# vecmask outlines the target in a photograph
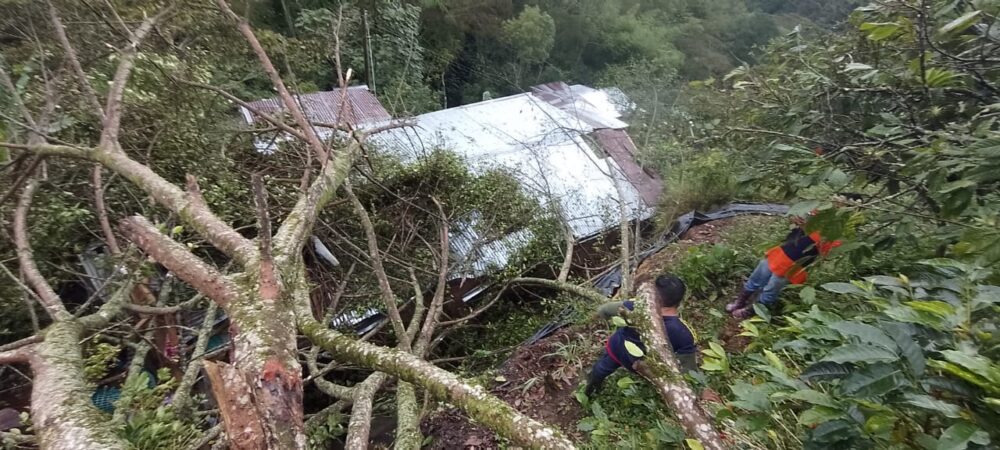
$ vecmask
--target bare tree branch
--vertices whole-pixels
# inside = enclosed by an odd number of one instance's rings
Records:
[[[432,198],[438,210],[441,219],[439,258],[438,278],[434,295],[415,347],[415,354],[422,358],[426,356],[431,341],[441,318],[445,296],[447,292],[447,283],[450,251],[449,232],[447,217],[439,201]]]
[[[89,81],[87,76],[81,65],[79,58],[66,33],[65,28],[56,8],[50,0],[45,0],[48,6],[50,19],[57,38],[64,51],[66,59],[70,65],[76,77],[81,89],[90,105],[95,116],[103,123],[105,119],[105,114],[97,95]]]
[[[102,176],[102,166],[99,164],[95,164],[92,170],[92,179],[94,194],[94,200],[97,218],[106,242],[112,255],[120,254],[121,251],[111,225],[105,203],[104,198],[104,190]]]
[[[137,185],[163,206],[178,214],[181,219],[217,248],[233,258],[244,267],[254,266],[259,254],[252,242],[245,238],[214,214],[206,205],[191,177],[188,181],[188,193],[162,177],[147,166],[130,158],[122,152],[110,152],[99,149],[42,143],[32,144],[20,144],[8,142],[0,142],[0,146],[44,156],[58,156],[88,160],[98,162]]]
[[[353,406],[345,440],[345,448],[354,449],[369,449],[369,438],[374,397],[388,377],[384,373],[376,372],[370,376],[362,383],[354,388]]]
[[[185,246],[171,239],[163,234],[144,218],[139,215],[121,220],[120,227],[123,235],[180,278],[224,308],[238,297],[239,288],[215,269],[190,252]]]
[[[671,409],[689,437],[697,439],[706,450],[725,450],[727,447],[710,418],[698,404],[698,398],[681,375],[680,365],[667,338],[652,284],[647,282],[637,288],[639,303],[644,304],[646,308],[638,307],[629,317],[635,317],[638,327],[643,333],[643,338],[648,340],[648,346],[651,350],[642,362],[644,375],[656,386],[664,401]]]
[[[257,39],[246,19],[235,14],[229,6],[226,0],[215,0],[220,9],[226,16],[235,21],[239,30],[247,41],[258,58],[265,72],[269,77],[285,106],[294,119],[306,138],[306,142],[312,149],[320,161],[327,161],[327,150],[288,89],[263,47]]]
[[[315,224],[319,213],[331,200],[336,190],[346,179],[350,168],[358,151],[359,144],[355,141],[345,148],[338,152],[334,159],[321,170],[305,195],[300,196],[292,210],[285,218],[274,237],[274,243],[275,263],[280,267],[285,267],[300,256],[303,246]]]
[[[15,247],[20,266],[26,280],[36,293],[42,306],[53,320],[65,320],[71,317],[61,300],[40,272],[35,262],[33,252],[30,246],[27,228],[27,216],[37,185],[37,180],[30,179],[24,187],[16,206],[13,219],[14,223],[13,230]]]
[[[252,177],[252,187],[256,209],[259,234],[259,249],[260,255],[258,289],[263,301],[276,302],[280,295],[279,283],[276,277],[271,245],[272,241],[271,226],[267,208],[267,194],[262,177],[255,173]]]
[[[0,351],[0,365],[15,364],[20,364],[27,363],[30,359],[33,348],[32,346],[29,345],[14,349],[5,351]]]
[[[279,118],[264,112],[221,88],[215,86],[174,78],[178,82],[190,86],[215,92],[226,99],[242,107],[271,124],[276,128],[281,130],[304,142],[307,141],[307,137],[300,131],[288,125]]]
[[[188,364],[175,391],[172,403],[177,410],[183,412],[187,410],[191,403],[191,390],[203,365],[203,359],[215,323],[217,311],[217,304],[210,301],[205,311],[205,317],[199,330],[197,339]]]
[[[200,292],[189,299],[176,305],[170,306],[148,306],[129,303],[125,305],[125,309],[135,313],[147,315],[166,315],[175,314],[181,311],[189,309],[198,304],[204,297]]]
[[[110,151],[121,151],[118,143],[123,107],[123,99],[126,86],[134,65],[139,46],[157,22],[173,11],[173,4],[155,15],[144,20],[135,32],[131,34],[129,43],[121,50],[119,63],[111,82],[104,110],[105,114],[101,139],[101,146]]]
[[[16,109],[30,129],[35,130],[39,130],[38,126],[33,116],[24,103],[19,92],[5,68],[6,63],[0,54],[0,84],[10,93],[11,99]]]
[[[575,447],[557,431],[520,413],[502,401],[489,394],[482,387],[471,385],[449,372],[439,368],[411,354],[357,341],[324,326],[313,319],[300,300],[297,304],[300,310],[297,315],[301,331],[312,341],[337,357],[358,362],[379,371],[425,388],[433,396],[460,408],[471,418],[492,429],[499,434],[512,440],[515,444],[534,448],[571,449]]]
[[[622,296],[627,296],[631,291],[631,263],[629,237],[630,233],[628,209],[625,196],[625,191],[618,177],[618,172],[615,168],[611,157],[606,160],[609,172],[609,176],[617,192],[619,211],[619,229],[620,239],[619,248],[620,252],[621,282],[620,292]]]
[[[395,333],[399,348],[409,352],[412,346],[398,308],[397,299],[390,284],[384,268],[376,234],[370,217],[364,206],[353,192],[350,181],[346,179],[344,186],[347,197],[350,201],[365,233],[369,257],[378,283],[381,296]]]

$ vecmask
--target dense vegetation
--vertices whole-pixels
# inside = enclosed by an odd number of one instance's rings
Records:
[[[683,312],[699,334],[703,370],[687,381],[719,393],[724,403],[707,405],[731,443],[745,448],[989,449],[1000,443],[1000,270],[1000,136],[996,121],[1000,99],[999,2],[989,0],[861,1],[697,0],[449,0],[395,1],[247,0],[231,4],[249,18],[284,79],[297,92],[331,89],[337,85],[336,59],[374,89],[391,114],[402,116],[524,91],[534,84],[560,80],[622,89],[638,105],[628,119],[643,164],[663,174],[666,186],[657,217],[661,229],[683,211],[709,208],[736,199],[787,202],[795,215],[817,210],[806,226],[847,242],[812,272],[808,286],[786,289],[782,308],[741,323],[729,322],[720,309],[766,247],[781,237],[786,227],[775,221],[749,221],[724,232],[719,242],[686,247],[656,270],[681,274],[692,292]],[[233,26],[212,7],[181,10],[144,45],[132,74],[120,139],[125,152],[174,183],[197,176],[207,204],[237,230],[257,228],[249,174],[263,174],[274,218],[289,213],[300,190],[301,169],[316,163],[307,146],[291,142],[274,158],[255,154],[250,141],[267,130],[242,130],[214,85],[246,100],[273,96],[272,85]],[[440,257],[434,246],[447,221],[458,223],[487,210],[494,238],[514,229],[531,229],[537,239],[504,275],[516,274],[540,261],[558,263],[562,243],[551,213],[533,201],[503,172],[474,174],[444,148],[409,166],[372,150],[349,176],[386,257],[385,270],[400,298],[435,284]],[[3,183],[0,304],[0,335],[5,343],[37,333],[50,322],[24,288],[9,230],[24,172],[44,173],[29,216],[35,260],[67,305],[94,309],[79,287],[79,254],[101,239],[89,165],[34,161],[4,148],[0,154]],[[20,103],[39,108],[54,94],[67,99],[44,131],[63,142],[98,143],[101,129],[76,81],[47,86],[63,68],[61,46],[48,33],[48,9],[39,1],[0,0],[4,68],[12,83],[0,87],[1,141],[25,141],[32,135],[16,112]],[[592,447],[692,446],[649,382],[620,373],[598,398],[583,401],[588,415],[575,425]],[[484,371],[571,301],[554,294],[549,300],[506,304],[477,319],[472,327],[444,330],[431,352],[449,367],[490,380]],[[318,316],[377,306],[382,300],[355,204],[334,201],[320,214],[317,234],[358,265],[314,273],[320,298],[311,305]],[[115,434],[138,448],[174,448],[197,441],[208,426],[163,403],[178,386],[167,377],[131,374],[111,421]],[[67,23],[94,25],[72,27],[75,43],[101,96],[106,94],[119,54],[88,42],[125,39],[124,24],[135,24],[163,2],[112,1],[116,13],[81,2],[57,2]],[[145,193],[114,174],[101,192],[112,215],[142,214],[205,260],[224,266],[227,258]],[[142,340],[124,320],[101,331],[104,342],[85,343],[86,371],[98,381]],[[320,446],[343,435],[347,419],[335,413],[309,424],[310,443]],[[575,370],[587,370],[601,342],[573,342],[562,344],[558,354]],[[309,356],[342,383],[360,386],[368,372],[333,362],[317,351]],[[166,305],[179,305],[195,293],[178,283]],[[308,414],[333,402],[311,387]],[[576,301],[577,323],[589,327],[587,307]],[[375,409],[394,410],[392,399],[384,395]],[[3,445],[18,446],[18,436],[3,434]],[[135,264],[138,274],[153,275],[152,268]],[[200,402],[202,416],[216,414]]]

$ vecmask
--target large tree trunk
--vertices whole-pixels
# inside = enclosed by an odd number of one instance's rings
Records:
[[[230,328],[233,347],[231,362],[219,364],[218,376],[212,378],[213,390],[222,409],[229,409],[240,416],[226,419],[226,430],[233,448],[260,449],[306,449],[306,439],[303,422],[303,399],[302,370],[297,358],[295,319],[288,305],[252,297],[241,299],[230,306]],[[241,432],[249,424],[258,423],[264,438]],[[222,386],[214,386],[221,381]]]
[[[667,338],[658,308],[653,300],[655,294],[652,284],[647,282],[637,288],[637,298],[646,308],[639,307],[631,315],[633,324],[642,331],[643,338],[648,340],[648,353],[643,360],[644,369],[643,374],[657,389],[664,403],[668,405],[684,429],[688,438],[698,440],[706,450],[723,450],[727,448],[710,417],[699,405],[698,398],[682,376],[680,365]]]
[[[91,402],[93,387],[88,385],[82,374],[84,363],[79,343],[84,329],[76,320],[53,323],[45,332],[44,341],[38,344],[29,358],[34,376],[31,403],[31,413],[40,447],[47,450],[114,449],[124,449],[128,447],[106,426],[108,418],[100,413]]]
[[[299,323],[300,329],[313,343],[330,352],[334,357],[355,362],[396,377],[403,381],[420,385],[436,398],[461,408],[468,416],[501,435],[512,440],[515,444],[531,448],[568,449],[576,448],[561,433],[520,413],[504,402],[489,394],[483,387],[472,385],[453,374],[437,367],[407,352],[390,349],[358,341],[328,328],[311,318],[309,310],[300,306]]]

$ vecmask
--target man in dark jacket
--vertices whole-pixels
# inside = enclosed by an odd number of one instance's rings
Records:
[[[686,292],[686,286],[678,277],[671,275],[662,275],[655,279],[656,300],[667,336],[684,372],[697,370],[696,355],[697,349],[693,333],[678,315],[678,308]],[[638,330],[627,326],[621,326],[611,336],[606,343],[602,357],[595,364],[588,377],[585,393],[589,398],[598,390],[606,378],[621,366],[630,371],[637,372],[641,369],[642,357],[634,355],[627,347],[633,346],[645,353],[645,347],[641,340]],[[630,311],[634,309],[634,301],[607,303],[598,310],[599,316],[607,320],[619,315],[626,310]]]

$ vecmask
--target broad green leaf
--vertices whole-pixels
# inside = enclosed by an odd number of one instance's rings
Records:
[[[918,378],[922,376],[926,366],[926,362],[923,350],[916,340],[915,331],[911,325],[898,323],[890,323],[885,325],[885,329],[899,348],[906,361],[912,375]]]
[[[739,336],[754,337],[758,337],[760,334],[758,327],[749,321],[743,321],[740,326],[745,330],[739,334]]]
[[[984,139],[974,143],[966,148],[967,152],[983,158],[1000,158],[1000,139],[992,138],[994,139]]]
[[[816,297],[816,292],[814,288],[810,286],[807,286],[802,289],[799,294],[800,298],[805,305],[811,305],[815,303]]]
[[[874,41],[879,41],[887,39],[896,35],[900,30],[900,25],[894,22],[882,23],[877,23],[867,22],[860,25],[860,30],[869,32],[868,38]]]
[[[854,425],[851,424],[846,420],[835,420],[822,423],[817,426],[812,432],[812,441],[817,442],[828,442],[840,440]]]
[[[842,418],[844,415],[840,409],[822,406],[815,406],[804,411],[799,415],[798,420],[799,423],[806,426],[815,426],[823,423]]]
[[[827,326],[819,325],[810,327],[804,330],[802,334],[803,337],[811,339],[831,341],[841,341],[841,335]]]
[[[787,396],[789,398],[804,401],[814,405],[825,406],[831,408],[837,408],[836,403],[828,394],[810,389],[803,390],[797,391]]]
[[[173,227],[171,231],[171,235],[176,236],[184,232],[184,228],[182,225],[178,225],[174,227]]]
[[[980,387],[994,393],[1000,393],[1000,387],[992,383],[987,379],[957,364],[945,361],[931,360],[928,363],[931,367],[939,369],[952,375],[964,381]]]
[[[618,379],[617,383],[616,383],[619,389],[625,389],[635,384],[636,383],[631,377],[625,376],[619,379]]]
[[[876,414],[870,417],[865,421],[864,428],[867,433],[874,435],[884,434],[892,430],[898,419],[895,415],[880,413],[881,414]]]
[[[720,359],[712,358],[704,358],[701,368],[706,371],[713,372],[727,372],[729,369],[727,362]]]
[[[970,27],[978,21],[982,11],[977,10],[965,14],[953,20],[939,29],[939,33],[942,35],[948,35],[962,32]]]
[[[819,201],[809,200],[811,201],[805,201],[794,204],[790,207],[788,212],[788,216],[795,217],[805,217],[812,211],[819,207],[820,203]]]
[[[771,318],[771,313],[767,307],[759,303],[754,303],[753,308],[757,316],[764,320],[766,322],[770,322]]]
[[[923,77],[928,87],[933,88],[940,88],[958,85],[963,75],[943,68],[932,67],[925,70]]]
[[[955,314],[955,308],[946,302],[938,301],[912,301],[904,303],[915,310],[931,313],[944,318]]]
[[[640,347],[635,344],[631,342],[626,340],[624,341],[624,345],[629,354],[636,358],[640,358],[644,356],[644,352]]]
[[[704,448],[702,444],[696,439],[685,439],[685,442],[688,447],[692,450],[704,450]]]
[[[763,352],[770,365],[784,373],[787,373],[787,368],[777,355],[769,350],[765,349],[764,348]]]
[[[845,72],[863,70],[870,70],[874,68],[869,65],[860,63],[853,62],[846,65],[844,70]]]
[[[976,186],[977,184],[975,181],[967,179],[957,180],[957,181],[948,183],[941,187],[938,192],[943,194],[950,193],[956,190]]]
[[[880,329],[870,325],[861,322],[845,321],[841,321],[830,324],[829,327],[837,331],[846,337],[856,337],[863,343],[875,344],[886,349],[895,351],[897,347],[894,341]]]
[[[833,349],[822,361],[829,361],[837,363],[853,363],[862,362],[866,363],[883,362],[894,362],[898,360],[899,356],[895,351],[880,347],[870,345],[854,344],[849,344]]]
[[[951,350],[945,350],[940,353],[950,362],[960,365],[995,384],[1000,385],[1000,366],[992,363],[988,358],[978,355],[970,355],[963,352]]]
[[[904,305],[887,308],[884,312],[885,315],[900,322],[909,323],[913,323],[923,325],[940,330],[947,328],[947,323],[943,317],[923,311],[919,311],[911,307]]]
[[[879,398],[906,384],[907,382],[900,372],[891,366],[883,364],[869,366],[851,375],[842,382],[841,389],[847,394],[862,398]]]
[[[931,411],[937,412],[947,417],[954,418],[959,418],[961,414],[962,408],[957,405],[923,394],[918,394],[908,393],[904,395],[905,403],[916,407]]]
[[[801,375],[802,378],[806,380],[819,379],[825,379],[842,378],[852,373],[851,370],[847,367],[843,365],[827,361],[821,361],[807,368]]]
[[[766,412],[771,409],[770,395],[783,388],[779,385],[771,383],[764,383],[757,385],[750,384],[742,381],[738,381],[731,386],[731,391],[737,399],[729,403],[734,406],[748,411],[761,412]]]
[[[869,277],[865,279],[878,286],[883,286],[902,287],[906,285],[900,278],[881,275]]]
[[[977,426],[968,422],[960,421],[951,426],[942,433],[937,444],[936,450],[965,450],[970,442],[985,444],[989,442],[989,436]]]
[[[595,402],[591,404],[591,411],[594,417],[601,421],[605,421],[608,420],[608,415],[604,410],[599,403]]]
[[[618,327],[626,327],[627,323],[625,319],[619,316],[613,316],[612,319],[613,324]]]
[[[834,282],[824,284],[820,287],[827,291],[839,294],[849,294],[863,296],[868,295],[865,291],[851,283]]]
[[[712,351],[714,352],[717,357],[725,357],[727,354],[724,348],[719,344],[713,341],[709,342],[709,346]]]

